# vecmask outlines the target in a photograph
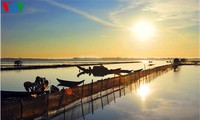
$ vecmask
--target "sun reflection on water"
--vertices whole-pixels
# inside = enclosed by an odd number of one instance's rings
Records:
[[[149,96],[150,91],[149,86],[142,84],[144,85],[140,85],[140,86],[137,90],[137,94],[140,96],[143,101],[144,101],[147,96],[148,94]]]

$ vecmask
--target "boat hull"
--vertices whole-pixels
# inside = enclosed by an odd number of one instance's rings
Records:
[[[69,87],[73,87],[77,86],[85,81],[86,80],[76,81],[71,81],[59,79],[57,77],[57,81],[61,84],[58,85]]]
[[[40,92],[36,92],[32,93],[34,92],[30,92],[16,91],[1,91],[1,99],[12,98],[22,98],[29,97],[33,94],[43,94]]]

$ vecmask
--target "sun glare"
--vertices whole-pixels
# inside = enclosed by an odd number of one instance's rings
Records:
[[[141,85],[139,89],[137,91],[138,95],[143,99],[141,100],[145,100],[146,96],[149,94],[150,90],[148,86],[146,85]]]
[[[140,40],[146,40],[151,38],[155,36],[155,27],[152,23],[145,21],[140,21],[136,23],[134,23],[136,24],[132,26],[131,30],[136,38]]]

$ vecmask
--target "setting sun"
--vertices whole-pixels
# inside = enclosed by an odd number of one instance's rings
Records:
[[[155,36],[155,30],[156,32],[155,27],[152,23],[145,21],[140,21],[136,23],[134,23],[136,24],[132,26],[131,30],[136,38],[140,40],[146,40]]]

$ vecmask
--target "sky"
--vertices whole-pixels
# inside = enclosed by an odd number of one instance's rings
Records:
[[[1,58],[8,58],[17,57],[24,58],[60,58],[83,57],[133,57],[137,58],[144,57],[200,57],[199,26],[199,0],[114,0],[27,0],[8,0],[11,1],[24,1],[24,8],[22,12],[8,12],[7,14],[1,4]],[[153,28],[153,30],[147,27],[140,29],[141,25],[134,33],[134,26],[138,25],[143,20]],[[146,37],[145,39],[137,38],[138,34]],[[151,37],[147,35],[148,30],[150,30]]]

